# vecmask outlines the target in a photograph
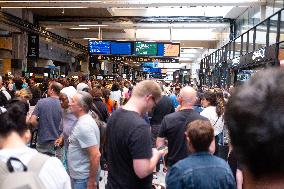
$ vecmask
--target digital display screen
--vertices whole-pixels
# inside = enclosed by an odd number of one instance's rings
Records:
[[[131,42],[111,42],[111,54],[116,55],[131,55],[132,53],[132,49]]]
[[[89,52],[92,54],[110,54],[110,41],[99,41],[89,40],[89,44],[88,42],[89,48]]]
[[[157,56],[164,56],[164,44],[162,43],[158,43],[158,51]]]
[[[150,68],[150,72],[153,73],[161,73],[161,68]]]
[[[156,73],[149,75],[153,78],[161,78],[162,76],[162,74],[160,73]]]
[[[174,57],[178,57],[180,53],[180,45],[178,44],[164,44],[164,56]]]
[[[143,62],[142,65],[144,67],[150,67],[154,68],[158,67],[158,62]]]
[[[157,43],[153,43],[141,42],[135,42],[135,54],[138,55],[152,56],[156,56],[157,54]]]
[[[152,71],[150,69],[152,68],[147,68],[143,67],[142,70],[143,72],[147,72],[148,73]]]
[[[151,73],[161,73],[161,68],[156,68],[142,67],[142,71],[144,72]]]
[[[180,53],[180,45],[178,44],[172,44],[168,43],[164,44],[165,43],[159,43],[158,46],[158,54],[156,55],[160,56],[173,57],[178,57]]]

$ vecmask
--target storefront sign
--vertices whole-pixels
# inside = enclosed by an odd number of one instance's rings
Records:
[[[29,59],[33,59],[34,60],[38,59],[39,55],[39,35],[35,34],[29,34],[28,37],[28,52],[27,56]]]

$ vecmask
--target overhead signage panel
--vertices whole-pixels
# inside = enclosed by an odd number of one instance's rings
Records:
[[[105,60],[117,62],[151,62],[168,63],[179,63],[179,59],[173,58],[169,58],[163,57],[159,58],[151,57],[137,57],[133,56],[129,57],[118,56],[114,56],[98,55],[100,56],[96,56],[98,60]]]
[[[132,43],[130,42],[116,42],[112,41],[111,44],[111,54],[116,55],[132,55]]]
[[[111,54],[110,49],[110,41],[97,41],[89,40],[88,46],[89,44],[89,50],[90,54],[102,54],[106,55],[107,54]]]
[[[135,42],[135,54],[139,56],[143,55],[146,56],[156,56],[157,54],[157,43],[153,43],[141,42]]]

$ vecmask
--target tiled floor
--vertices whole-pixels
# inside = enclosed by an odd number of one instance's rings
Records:
[[[157,178],[155,178],[153,179],[153,183],[158,183],[164,186],[165,186],[165,173],[161,172],[158,172],[157,174]],[[100,189],[105,189],[105,186],[107,182],[107,172],[101,171],[101,177],[103,178],[100,182]]]

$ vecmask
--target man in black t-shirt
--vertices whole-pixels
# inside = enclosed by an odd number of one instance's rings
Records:
[[[158,84],[153,81],[146,80],[148,81],[143,81],[137,84],[133,91],[132,96],[123,108],[115,111],[108,120],[107,129],[107,141],[108,163],[109,169],[106,189],[151,189],[152,177],[152,173],[155,168],[158,161],[165,151],[158,151],[151,148],[151,135],[150,126],[141,116],[150,111],[154,107],[161,97],[161,90]]]
[[[208,120],[192,109],[195,103],[196,99],[196,91],[191,87],[187,86],[182,89],[179,96],[178,95],[178,100],[181,106],[179,111],[165,116],[162,122],[158,137],[156,142],[156,146],[159,147],[165,145],[165,140],[168,139],[168,158],[167,162],[168,166],[171,166],[180,160],[186,158],[189,154],[185,134],[186,129],[186,125],[191,122],[197,120]]]
[[[153,146],[155,146],[157,135],[158,137],[159,130],[161,126],[161,123],[164,117],[169,114],[175,112],[175,109],[173,104],[171,100],[168,96],[163,95],[157,106],[155,106],[150,114],[151,119],[150,120],[152,134],[152,138]]]

